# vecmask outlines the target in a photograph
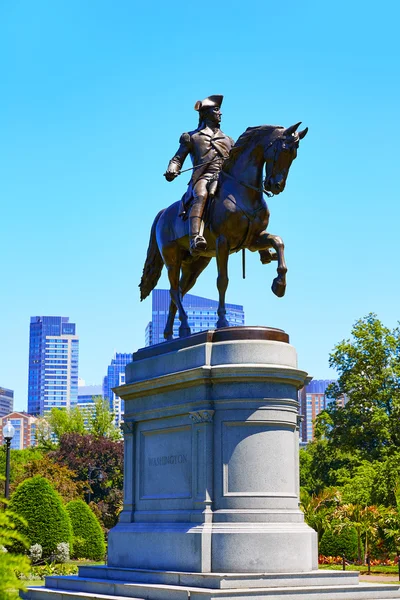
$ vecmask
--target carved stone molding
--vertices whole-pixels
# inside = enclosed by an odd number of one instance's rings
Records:
[[[132,434],[134,430],[135,423],[131,421],[129,422],[122,422],[120,425],[120,427],[124,434]]]
[[[215,410],[201,410],[199,411],[194,411],[189,413],[189,416],[193,423],[211,423],[213,419],[214,414]]]

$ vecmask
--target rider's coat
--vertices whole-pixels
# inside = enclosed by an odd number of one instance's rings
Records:
[[[193,186],[201,179],[206,179],[209,181],[216,179],[222,167],[224,161],[228,156],[231,149],[234,144],[234,140],[222,132],[219,128],[213,129],[207,126],[187,133],[183,133],[180,139],[180,145],[178,150],[169,163],[167,171],[178,173],[181,169],[186,158],[190,154],[192,164],[196,167],[193,171],[189,184],[189,188],[184,197],[185,206],[189,203],[192,197]]]

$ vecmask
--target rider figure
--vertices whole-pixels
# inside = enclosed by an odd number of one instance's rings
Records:
[[[165,176],[168,181],[173,181],[180,173],[183,164],[189,153],[194,167],[188,189],[182,200],[185,208],[190,205],[189,219],[190,239],[190,251],[192,255],[199,251],[206,249],[207,245],[203,234],[204,224],[202,219],[207,199],[211,199],[215,194],[218,181],[218,176],[224,161],[228,156],[234,143],[233,139],[223,133],[220,128],[222,95],[212,95],[202,101],[197,101],[194,107],[199,113],[199,124],[196,130],[181,135],[179,149],[169,163]]]

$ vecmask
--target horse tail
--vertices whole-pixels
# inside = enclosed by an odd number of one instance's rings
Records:
[[[156,226],[160,217],[164,211],[164,209],[159,212],[154,221],[152,226],[146,260],[144,266],[141,281],[139,285],[140,291],[140,296],[141,302],[149,295],[156,285],[160,277],[164,263],[157,244],[156,235]]]

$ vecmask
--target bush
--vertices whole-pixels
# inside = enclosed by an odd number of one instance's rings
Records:
[[[105,554],[105,545],[103,532],[100,524],[96,516],[84,501],[80,500],[76,500],[68,503],[66,507],[69,514],[72,525],[74,538],[73,541],[73,558],[83,558],[95,560],[101,560]]]
[[[30,544],[41,544],[43,551],[43,558],[48,557],[56,553],[57,545],[63,541],[72,545],[72,529],[69,517],[60,497],[51,485],[48,480],[40,476],[36,476],[22,482],[13,494],[10,501],[10,508],[26,520],[27,527],[18,522],[17,527],[21,534],[29,540]],[[19,550],[18,544],[13,544],[12,551]]]
[[[350,560],[354,560],[358,557],[357,540],[357,531],[353,528],[342,529],[340,533],[330,530],[326,530],[322,536],[319,545],[319,553],[324,556],[337,557],[345,554],[346,558]]]
[[[70,559],[70,548],[68,543],[63,542],[58,544],[57,545],[55,556],[55,559],[57,563],[65,563],[69,561]]]
[[[29,552],[29,556],[33,564],[37,562],[42,558],[43,550],[40,544],[35,544],[30,547]]]

